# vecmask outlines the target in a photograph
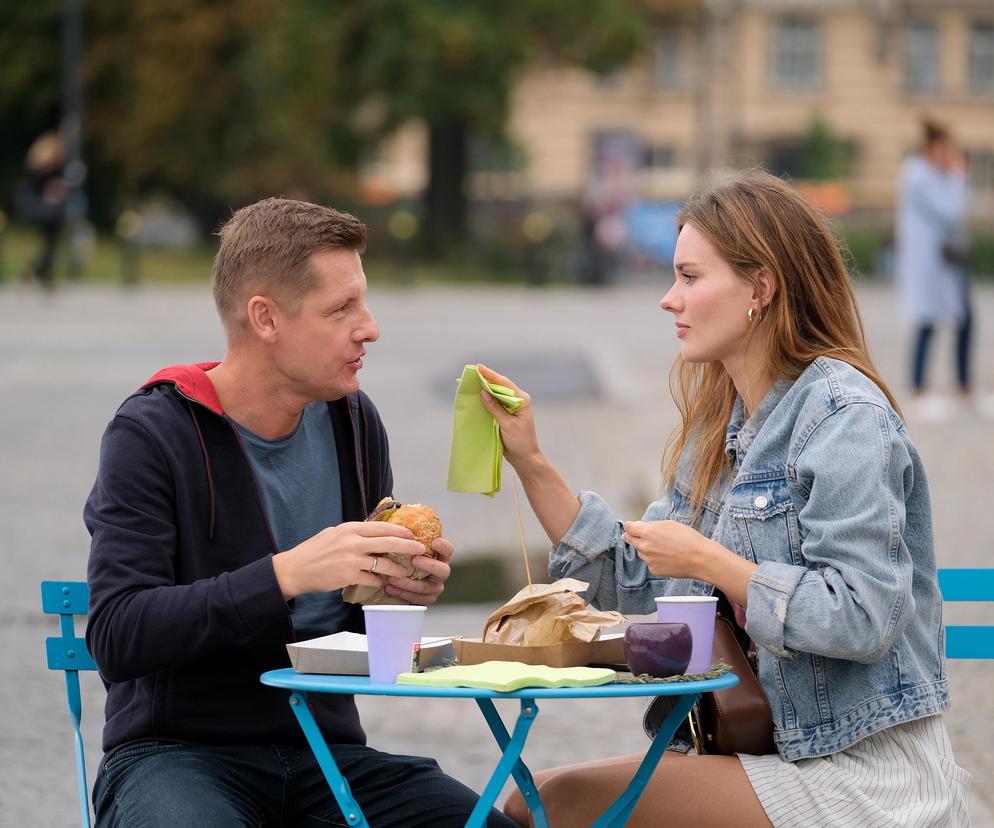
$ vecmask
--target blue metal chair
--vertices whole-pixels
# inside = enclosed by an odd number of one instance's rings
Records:
[[[88,611],[88,588],[85,582],[69,582],[43,581],[41,585],[42,611],[48,614],[58,614],[60,619],[60,636],[46,638],[46,648],[48,669],[65,671],[67,703],[75,734],[75,749],[79,802],[82,824],[86,828],[91,828],[91,819],[84,756],[84,747],[80,729],[81,713],[80,670],[97,670],[96,666],[89,653],[84,639],[76,636],[74,625],[74,615],[85,616]]]
[[[994,602],[994,569],[938,569],[939,588],[944,601],[971,602]],[[994,626],[969,626],[947,625],[945,629],[946,635],[946,657],[952,659],[994,659]]]

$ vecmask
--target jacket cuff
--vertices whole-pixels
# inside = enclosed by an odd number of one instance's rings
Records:
[[[277,581],[272,562],[272,555],[268,555],[225,575],[230,600],[247,632],[253,632],[271,623],[276,619],[290,616],[290,607],[283,597],[282,592]]]
[[[788,657],[793,654],[785,648],[784,631],[788,605],[797,587],[807,570],[803,567],[777,562],[766,561],[760,564],[751,576],[747,594],[748,600],[746,611],[746,629],[751,639],[779,657]]]
[[[550,569],[553,560],[568,559],[579,553],[590,561],[613,547],[616,541],[618,529],[618,521],[605,501],[595,493],[581,490],[577,495],[581,505],[579,513],[561,540],[558,548],[553,551]]]

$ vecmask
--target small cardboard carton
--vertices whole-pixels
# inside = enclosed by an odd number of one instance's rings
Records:
[[[571,641],[539,646],[514,645],[485,643],[478,639],[455,638],[452,643],[460,664],[469,665],[492,661],[514,661],[532,665],[544,665],[554,667],[586,666],[590,664],[625,664],[624,643],[624,633],[604,635],[594,641]]]
[[[293,669],[298,672],[305,673],[340,675],[369,675],[367,638],[364,634],[349,632],[340,632],[334,634],[286,645]],[[452,637],[423,637],[421,641],[417,672],[433,666],[442,666],[455,660]]]

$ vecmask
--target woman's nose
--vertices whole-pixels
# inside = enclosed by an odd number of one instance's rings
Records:
[[[676,286],[675,284],[670,289],[660,300],[659,305],[662,310],[673,313],[677,313],[677,304],[678,298],[675,291]]]

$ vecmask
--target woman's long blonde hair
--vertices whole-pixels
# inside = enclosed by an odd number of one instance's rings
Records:
[[[759,270],[765,267],[778,287],[754,330],[774,376],[795,380],[818,356],[834,357],[851,365],[879,386],[894,408],[899,411],[895,398],[877,372],[867,350],[860,313],[843,259],[830,231],[820,213],[780,179],[757,170],[730,177],[691,198],[678,215],[678,227],[693,224],[740,277],[760,289]],[[681,457],[692,440],[691,470],[689,484],[692,509],[699,513],[708,495],[731,471],[724,449],[727,426],[737,394],[733,382],[720,362],[688,363],[679,354],[670,371],[670,387],[682,421],[669,437],[663,457],[662,476],[664,487],[674,486]]]

